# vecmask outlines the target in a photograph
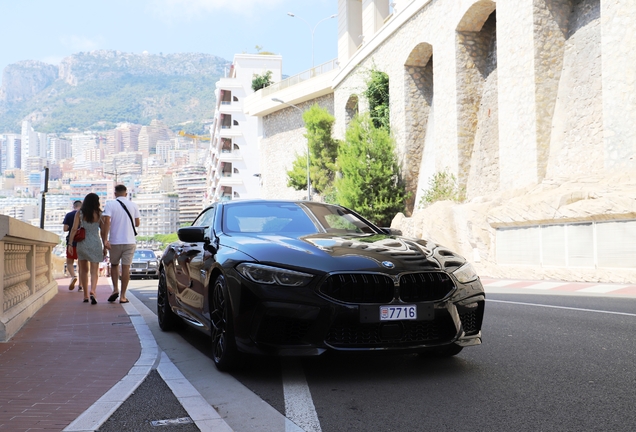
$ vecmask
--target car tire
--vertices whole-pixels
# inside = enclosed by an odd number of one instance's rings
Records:
[[[167,280],[165,270],[161,269],[159,277],[157,295],[157,315],[160,328],[164,331],[169,331],[175,329],[179,322],[179,318],[172,310],[170,306],[168,295]]]
[[[450,357],[454,356],[460,353],[463,349],[463,347],[453,343],[453,344],[446,345],[438,347],[432,348],[422,353],[424,356],[433,357],[443,358]]]
[[[236,345],[233,328],[233,323],[226,282],[223,275],[219,275],[214,282],[211,293],[210,308],[210,322],[212,346],[212,358],[218,370],[223,371],[229,371],[237,368],[240,358]]]

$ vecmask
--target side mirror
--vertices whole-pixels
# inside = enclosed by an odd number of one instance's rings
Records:
[[[208,227],[202,227],[196,226],[198,227],[188,227],[180,228],[177,232],[178,238],[182,241],[187,243],[204,242],[205,240],[205,233]]]

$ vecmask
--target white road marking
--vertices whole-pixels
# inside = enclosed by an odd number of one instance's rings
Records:
[[[619,312],[607,311],[590,309],[569,307],[549,305],[539,304],[520,302],[508,301],[488,299],[487,302],[503,303],[510,304],[539,307],[561,309],[588,312],[618,315],[636,317],[636,314]]]
[[[511,285],[520,282],[516,280],[499,280],[499,281],[488,283],[483,283],[484,287],[503,287]]]
[[[630,286],[628,285],[603,284],[599,284],[594,286],[578,290],[578,292],[597,293],[607,293],[624,288]]]
[[[559,287],[565,285],[564,283],[548,282],[540,282],[542,283],[538,283],[525,287],[526,289],[541,290],[548,290]]]
[[[297,430],[298,427],[307,432],[321,432],[321,428],[308,385],[301,365],[299,360],[294,358],[283,358],[281,362],[282,366],[283,387],[285,406],[285,416],[294,423],[286,423],[286,431]]]

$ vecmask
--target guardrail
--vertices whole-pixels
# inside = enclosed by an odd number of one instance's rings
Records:
[[[56,264],[52,251],[59,241],[59,237],[55,234],[4,215],[0,216],[0,342],[9,340],[22,326],[29,319],[57,293],[57,283],[55,279],[54,268]]]
[[[339,67],[339,63],[336,58],[327,62],[300,73],[291,77],[289,77],[277,83],[274,83],[260,90],[262,92],[262,96],[267,96],[278,91],[328,72]]]

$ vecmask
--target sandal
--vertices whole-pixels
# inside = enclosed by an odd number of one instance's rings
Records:
[[[83,302],[89,302],[89,299],[85,298],[84,300],[83,298]]]
[[[92,305],[97,304],[97,300],[96,302],[95,296],[94,294],[90,294],[90,300]]]
[[[122,304],[129,303],[129,300],[125,299],[127,300],[120,300],[120,302],[118,303]]]
[[[119,297],[119,293],[114,293],[110,295],[107,301],[109,302],[113,302]]]

